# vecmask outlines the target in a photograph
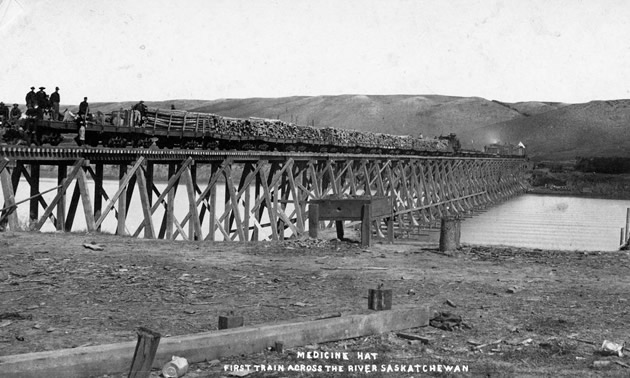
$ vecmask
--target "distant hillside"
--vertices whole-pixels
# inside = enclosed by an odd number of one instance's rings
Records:
[[[423,135],[427,137],[455,133],[460,137],[465,148],[482,149],[484,145],[495,142],[525,143],[531,156],[538,159],[572,159],[578,156],[630,156],[630,100],[596,101],[583,104],[570,104],[538,101],[511,103],[474,97],[460,97],[433,95],[341,95],[337,96],[300,96],[277,98],[222,99],[218,100],[172,100],[156,102],[146,102],[147,106],[168,109],[173,105],[176,109],[213,113],[226,116],[244,118],[253,116],[278,119],[299,124],[320,127],[335,127],[407,135]],[[138,101],[91,104],[92,110],[111,111],[121,107],[128,108]]]
[[[272,99],[262,98],[218,100],[192,110],[208,112],[235,117],[243,117],[254,116],[279,119],[286,121],[323,127],[336,127],[397,134],[433,136],[477,128],[496,122],[509,120],[520,116],[517,112],[482,98],[469,98],[429,95],[424,96],[402,95],[381,96],[377,95],[341,95],[339,96],[292,97]]]
[[[473,140],[475,146],[490,143],[495,141],[517,143],[521,141],[527,146],[529,155],[534,158],[547,159],[571,159],[577,156],[630,156],[630,100],[616,100],[614,101],[595,101],[583,104],[566,105],[543,113],[501,122],[492,125],[464,132],[460,134],[464,146],[470,147]]]

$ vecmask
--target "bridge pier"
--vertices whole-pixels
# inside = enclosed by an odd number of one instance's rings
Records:
[[[195,240],[245,241],[266,239],[277,240],[305,235],[309,228],[307,206],[310,201],[332,196],[376,196],[392,198],[396,235],[415,235],[420,227],[436,227],[445,216],[462,217],[523,192],[526,186],[524,176],[528,166],[524,159],[439,157],[253,152],[78,148],[40,148],[0,147],[0,179],[4,202],[0,208],[0,224],[11,229],[19,229],[29,223],[34,230],[103,231],[136,237]],[[387,229],[385,222],[374,221],[376,236],[384,237]],[[21,204],[29,202],[27,217],[20,215]],[[57,178],[51,188],[43,187],[45,178]],[[335,221],[319,222],[318,227],[331,227]]]

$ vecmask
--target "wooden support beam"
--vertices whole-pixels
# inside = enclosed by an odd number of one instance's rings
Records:
[[[236,195],[236,191],[234,187],[231,172],[231,167],[228,166],[223,170],[226,181],[226,208],[228,203],[228,199],[232,210],[232,215],[236,223],[237,230],[237,234],[240,241],[247,241],[243,230],[241,218],[238,207],[238,200]],[[226,230],[229,235],[229,220],[226,224]],[[228,219],[226,216],[226,221]]]
[[[277,324],[252,327],[243,327],[161,339],[152,367],[157,369],[170,360],[174,355],[186,358],[191,364],[230,356],[263,352],[280,341],[285,348],[367,336],[398,330],[427,326],[431,315],[428,306],[398,309],[374,312],[368,315],[353,315],[312,321]],[[115,344],[100,345],[18,355],[2,356],[0,360],[0,370],[4,375],[19,378],[54,377],[75,378],[120,373],[129,370],[136,345],[135,341]]]
[[[189,235],[189,240],[193,241],[196,240],[203,240],[197,207],[197,202],[195,188],[194,189],[195,183],[190,169],[186,169],[183,174],[186,182],[187,191],[189,203],[189,212],[191,220],[190,224]]]
[[[254,212],[254,221],[258,226],[253,229],[251,241],[258,241],[260,238],[260,226],[262,214],[259,210],[258,212]],[[262,186],[261,179],[261,175],[256,173],[255,182],[255,187],[254,198],[260,198],[260,191]],[[264,163],[259,161],[258,168]]]
[[[192,217],[193,213],[196,214],[196,222],[200,223],[199,217],[199,213],[197,209],[196,196],[197,194],[196,189],[197,185],[196,181],[197,177],[197,168],[194,164],[189,167],[189,174],[185,173],[183,175],[187,178],[186,182],[187,192],[189,200],[189,210],[188,215]],[[195,227],[195,221],[191,220],[189,223],[189,228],[188,233],[190,240],[199,240],[201,237],[200,227],[198,232],[196,232]],[[182,227],[185,225],[186,221],[185,219],[182,223]],[[191,203],[191,196],[193,200]]]
[[[179,183],[179,178],[177,178],[174,183],[170,188],[165,189],[167,192],[167,207],[165,215],[166,223],[165,238],[169,240],[173,239],[174,213],[175,203],[176,189]],[[176,169],[176,164],[170,163],[168,171],[169,173],[169,177],[174,177]],[[187,169],[188,167],[184,168]]]
[[[65,231],[66,208],[65,193],[61,192],[64,188],[60,187],[57,192],[60,197],[57,207],[56,230],[59,231]],[[62,186],[65,179],[67,175],[67,166],[60,164],[58,167],[58,175],[57,182],[58,186]]]
[[[1,172],[8,166],[9,162],[10,162],[8,158],[4,157],[1,159],[0,160],[0,172]]]
[[[66,221],[64,229],[67,233],[71,231],[78,204],[80,197],[80,192],[78,183],[76,183],[72,194],[66,218]]]
[[[92,233],[95,229],[95,223],[91,200],[90,197],[85,173],[83,169],[80,169],[77,175],[77,182],[79,189],[82,201],[83,208],[85,216],[86,222],[87,231]]]
[[[60,187],[58,186],[44,191],[39,191],[39,189],[35,192],[31,192],[31,195],[27,198],[15,203],[16,206],[20,205],[21,203],[28,202],[32,204],[34,200],[37,204],[38,201],[43,207],[45,209],[48,205],[44,199],[43,194],[56,190]],[[33,185],[35,187],[39,188],[39,181],[35,183],[33,179],[29,173],[22,164],[18,164],[18,168],[29,185],[29,186]],[[55,225],[57,224],[55,215],[50,214],[49,218]],[[2,209],[5,210],[6,208]]]
[[[30,201],[30,213],[30,220],[37,220],[39,212],[39,197],[33,198],[38,195],[40,191],[39,187],[40,179],[40,164],[36,163],[30,163],[30,179],[31,177],[30,186],[30,195],[32,198]]]
[[[216,199],[217,201],[216,194],[216,185],[211,185],[213,186],[209,186],[209,216],[208,214],[209,220],[209,233],[206,240],[215,241],[216,223]],[[214,163],[211,169],[211,180],[217,175],[217,167]]]
[[[166,197],[171,194],[171,190],[176,191],[178,185],[179,179],[183,172],[192,162],[192,158],[188,158],[188,159],[184,161],[178,171],[174,175],[169,174],[169,180],[167,183],[166,187],[158,197],[158,198],[152,206],[151,209],[151,214],[153,214],[161,204],[163,204]],[[165,234],[166,228],[166,224],[168,216],[168,202],[166,203],[167,209],[165,213],[162,227],[158,236],[158,238],[162,238]],[[137,237],[144,228],[145,225],[144,220],[132,236]],[[175,192],[172,193],[174,199],[174,195],[175,197]]]
[[[12,171],[11,178],[13,189],[13,193],[17,193],[18,188],[22,174],[22,172],[26,171],[22,162],[18,160],[15,164],[15,168]]]
[[[50,204],[45,210],[42,216],[39,220],[34,226],[34,230],[40,230],[43,225],[52,212],[55,207],[58,203],[70,184],[74,179],[78,173],[82,168],[84,161],[83,157],[82,159],[77,160],[73,166],[72,170],[68,177],[63,181],[61,189],[56,196]]]
[[[135,171],[127,175],[127,164],[119,164],[119,190],[121,193],[118,198],[118,207],[117,230],[117,235],[126,235],[126,221],[127,209],[128,189],[127,191],[129,181],[131,181],[132,177],[135,177]]]
[[[136,162],[132,168],[132,169],[124,173],[123,177],[121,177],[119,183],[119,187],[117,191],[114,195],[109,201],[100,217],[98,219],[95,224],[98,229],[104,220],[109,213],[114,207],[116,202],[126,190],[127,185],[129,181],[144,160],[144,157],[140,157]],[[124,219],[126,212],[120,213],[120,211],[118,212],[119,226],[120,224],[120,218]],[[121,165],[121,174],[122,176],[122,171],[126,171],[126,165],[124,169]],[[125,206],[126,209],[126,203]]]
[[[155,239],[153,220],[152,219],[150,198],[149,196],[150,190],[148,190],[147,185],[146,178],[141,169],[136,171],[138,187],[140,195],[140,200],[142,208],[144,219],[144,237],[148,239]]]
[[[4,207],[8,209],[3,213],[1,217],[0,226],[4,227],[4,219],[7,219],[9,228],[12,230],[17,230],[19,227],[17,215],[17,209],[15,206],[15,200],[11,178],[10,174],[6,168],[0,171],[0,181],[2,188],[4,199]]]
[[[126,194],[126,212],[125,217],[126,217],[128,213],[135,188],[136,183],[137,179],[137,175],[136,174],[132,174],[127,187]]]
[[[103,180],[104,178],[104,167],[102,163],[96,163],[95,168],[95,172],[92,176],[94,181],[94,218],[99,219],[102,213],[102,203],[104,196]],[[96,229],[100,231],[101,228],[100,223]],[[89,172],[93,173],[90,167]]]
[[[153,203],[153,195],[152,197],[153,192],[152,189],[154,185],[154,163],[149,161],[148,160],[146,167],[145,178],[146,176],[146,185],[148,189],[148,202],[151,207]]]

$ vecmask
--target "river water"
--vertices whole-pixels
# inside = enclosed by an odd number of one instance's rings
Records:
[[[485,212],[465,220],[462,224],[461,239],[462,243],[489,245],[504,245],[546,249],[605,251],[618,250],[620,228],[625,226],[626,209],[630,206],[630,200],[611,200],[575,197],[526,194],[491,208]],[[137,187],[128,210],[128,232],[133,233],[143,219]],[[188,203],[185,186],[179,186],[176,199],[184,205],[175,207],[175,217],[181,221],[188,211]],[[114,233],[117,227],[113,209],[102,225],[102,231]],[[85,219],[80,200],[73,231],[85,230]],[[224,184],[217,184],[217,218],[223,213]],[[23,203],[18,208],[18,217],[22,225],[28,224],[29,203]],[[28,198],[28,184],[22,180],[16,194],[16,201]],[[115,193],[118,187],[118,181],[106,180],[104,184],[105,191],[111,196]],[[40,191],[56,186],[56,179],[44,179],[40,179]],[[160,206],[153,217],[157,233],[164,209]],[[55,231],[55,226],[48,220],[41,231]],[[43,195],[49,204],[55,196],[56,191]],[[74,184],[69,189],[65,199],[68,207]],[[207,219],[202,226],[204,235],[208,233]],[[261,239],[270,235],[269,230],[262,230]],[[223,240],[221,233],[216,232],[216,240]],[[89,180],[90,192],[93,196],[93,183]],[[160,192],[166,184],[156,184]],[[266,215],[260,223],[268,222]],[[240,204],[241,215],[245,214]],[[44,211],[40,208],[40,217]],[[103,201],[104,207],[108,201]]]
[[[620,228],[625,227],[626,210],[630,205],[629,200],[612,200],[550,195],[540,195],[526,194],[491,208],[486,212],[462,222],[461,242],[465,243],[489,245],[506,245],[545,249],[600,251],[613,251],[619,248]]]

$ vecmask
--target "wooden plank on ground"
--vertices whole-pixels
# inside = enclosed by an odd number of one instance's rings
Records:
[[[359,337],[428,325],[430,314],[428,306],[375,312],[368,315],[353,315],[305,322],[276,324],[256,327],[244,327],[165,338],[161,339],[152,368],[158,368],[170,360],[174,355],[186,358],[190,364],[230,356],[262,352],[279,341],[286,347],[291,347]],[[121,343],[6,356],[0,356],[0,371],[7,376],[18,378],[53,377],[75,378],[126,372],[131,364],[137,342]]]

